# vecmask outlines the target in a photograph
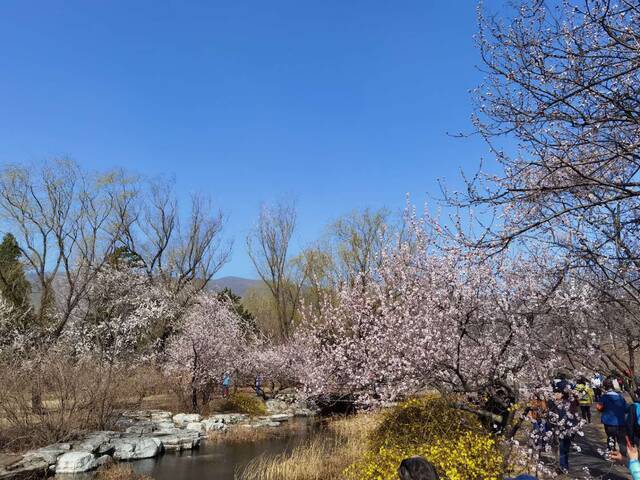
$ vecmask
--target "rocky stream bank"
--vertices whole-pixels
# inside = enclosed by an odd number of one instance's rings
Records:
[[[275,428],[280,426],[291,418],[312,416],[316,413],[305,405],[297,403],[293,395],[282,395],[266,402],[268,415],[253,417],[237,413],[214,414],[205,418],[198,414],[177,413],[158,410],[135,411],[123,413],[116,423],[113,431],[96,431],[82,435],[75,441],[54,444],[27,452],[21,455],[5,456],[0,463],[0,479],[18,479],[36,475],[54,475],[63,479],[65,475],[90,471],[113,461],[131,461],[156,457],[165,452],[174,452],[198,448],[211,432],[225,432],[232,428]]]

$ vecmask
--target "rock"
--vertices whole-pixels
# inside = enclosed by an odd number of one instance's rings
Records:
[[[243,426],[250,428],[257,428],[272,427],[272,428],[281,426],[281,422],[274,422],[267,419],[262,419],[245,425]]]
[[[185,429],[188,430],[196,431],[201,432],[205,430],[204,426],[203,426],[202,422],[191,422],[186,425]]]
[[[0,479],[5,478],[12,478],[19,477],[23,475],[27,477],[38,474],[46,474],[50,466],[49,462],[41,457],[27,454],[20,460],[7,465],[3,468],[0,468]]]
[[[56,474],[85,472],[96,468],[95,460],[93,454],[89,452],[77,451],[63,453],[58,459],[55,468]]]
[[[115,448],[113,457],[118,460],[130,460],[156,457],[160,452],[163,444],[160,439],[153,437],[123,437],[125,438],[113,439],[111,441]]]
[[[242,414],[219,414],[211,416],[208,420],[217,421],[226,424],[236,424],[245,421],[249,418],[248,415]]]
[[[150,415],[150,420],[155,423],[171,421],[172,417],[172,413],[168,411],[152,411]]]
[[[189,423],[196,422],[200,422],[202,417],[198,414],[187,414],[181,413],[173,416],[172,418],[174,423],[179,426],[183,426]]]
[[[71,445],[67,443],[61,444],[55,444],[40,448],[36,450],[28,452],[24,455],[27,459],[31,458],[35,459],[40,458],[46,461],[50,465],[56,464],[58,457],[71,449]]]
[[[142,435],[143,434],[151,433],[156,430],[156,424],[149,422],[143,422],[136,424],[126,428],[125,431],[127,433],[133,433]]]
[[[271,399],[266,401],[266,408],[268,412],[273,413],[280,413],[285,411],[289,409],[291,405],[280,399]]]
[[[182,430],[178,429],[174,429],[174,432],[156,436],[161,442],[165,451],[175,451],[190,450],[198,447],[200,442],[200,433],[195,431]]]
[[[169,420],[170,421],[163,421],[155,423],[156,429],[159,430],[164,430],[168,429],[175,428],[175,423],[174,425],[173,421]]]
[[[273,422],[283,422],[288,421],[292,416],[293,418],[293,414],[289,413],[285,414],[277,414],[271,415],[265,418]]]
[[[81,440],[78,444],[74,444],[74,450],[85,451],[101,455],[106,454],[113,450],[113,446],[109,442],[114,433],[110,432],[95,432],[90,434]]]
[[[97,468],[114,463],[114,462],[113,458],[109,455],[103,455],[94,460],[94,461],[96,468]]]
[[[206,419],[201,422],[206,432],[215,431],[224,431],[228,428],[227,427],[223,422],[219,421],[216,419]]]

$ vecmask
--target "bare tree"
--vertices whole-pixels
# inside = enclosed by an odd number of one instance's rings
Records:
[[[169,182],[150,182],[138,202],[135,222],[129,222],[124,241],[128,249],[139,256],[149,277],[164,284],[177,294],[189,289],[190,295],[201,291],[228,260],[231,252],[231,242],[225,242],[222,235],[226,219],[221,211],[213,208],[210,200],[205,197],[197,195],[192,196],[187,221],[180,217],[178,201]]]
[[[37,166],[6,166],[0,173],[0,220],[16,234],[22,253],[40,294],[35,318],[55,339],[61,334],[85,296],[88,288],[115,250],[124,249],[135,255],[152,282],[162,282],[183,304],[205,287],[213,276],[229,258],[231,245],[223,240],[224,217],[203,197],[193,196],[186,221],[180,214],[176,197],[169,184],[146,182],[121,170],[98,175],[87,175],[73,161],[63,159]]]
[[[293,331],[295,317],[299,307],[303,285],[306,278],[306,272],[302,272],[294,277],[289,260],[290,244],[296,223],[296,211],[292,204],[280,203],[274,206],[262,206],[257,226],[247,238],[248,252],[259,276],[268,287],[273,297],[281,338],[287,338]]]
[[[0,173],[0,213],[3,223],[16,232],[23,257],[34,276],[34,280],[40,293],[40,300],[35,314],[38,325],[50,327],[49,333],[55,338],[60,335],[97,272],[105,262],[107,253],[113,250],[123,231],[123,217],[130,209],[130,197],[120,171],[103,176],[90,178],[83,174],[75,163],[66,159],[61,159],[44,165],[40,168],[12,166],[5,167]]]

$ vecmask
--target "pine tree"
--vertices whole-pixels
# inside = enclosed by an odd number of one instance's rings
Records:
[[[0,245],[0,294],[16,308],[24,312],[28,311],[30,307],[31,286],[26,277],[23,266],[20,260],[22,254],[16,239],[11,233],[6,233]]]
[[[241,301],[241,297],[235,294],[227,287],[218,293],[218,300],[223,301],[229,301],[231,304],[235,312],[242,320],[241,324],[242,328],[245,333],[255,333],[257,330],[257,326],[255,318],[253,314],[245,308]]]

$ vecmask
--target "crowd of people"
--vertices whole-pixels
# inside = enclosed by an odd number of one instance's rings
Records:
[[[551,381],[552,395],[548,395],[548,389],[540,388],[525,411],[532,423],[531,447],[538,452],[556,452],[559,473],[569,474],[569,459],[575,437],[586,424],[592,423],[592,407],[600,413],[600,419],[606,438],[606,446],[601,452],[608,461],[626,464],[633,480],[640,480],[640,462],[638,458],[638,446],[640,442],[640,387],[634,393],[634,401],[628,402],[624,391],[633,391],[630,384],[621,378],[613,375],[606,378],[597,372],[591,378],[581,377],[571,381],[564,375],[560,375]],[[439,478],[435,468],[423,458],[413,457],[404,460],[399,467],[398,474],[401,480],[435,480]],[[537,480],[529,475],[521,475],[512,480]]]
[[[634,392],[635,401],[628,403],[623,390],[633,391],[623,379],[616,376],[605,377],[596,372],[591,378],[581,377],[572,382],[564,375],[560,375],[551,382],[553,395],[550,399],[541,391],[532,401],[527,412],[533,424],[532,446],[539,452],[551,451],[553,446],[557,446],[559,473],[569,473],[569,459],[575,435],[583,426],[592,422],[592,407],[596,408],[600,414],[600,421],[606,435],[606,447],[603,453],[608,460],[627,463],[634,480],[640,480],[640,466],[637,448],[640,438],[640,388]]]

